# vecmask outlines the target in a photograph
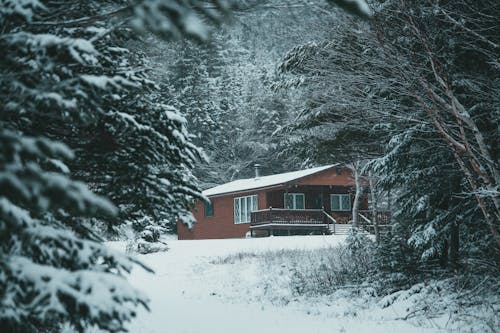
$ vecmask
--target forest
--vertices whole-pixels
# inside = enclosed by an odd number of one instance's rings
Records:
[[[169,249],[168,235],[176,234],[177,222],[195,225],[190,209],[196,200],[206,200],[201,190],[238,179],[252,177],[256,162],[267,175],[336,163],[346,166],[369,183],[356,191],[369,197],[370,209],[391,211],[390,227],[370,238],[355,231],[346,240],[346,256],[352,259],[341,268],[311,261],[317,276],[335,272],[349,288],[371,285],[374,299],[411,289],[422,284],[447,290],[450,295],[441,311],[459,308],[469,322],[486,322],[467,332],[499,331],[500,292],[500,3],[495,0],[267,0],[263,1],[189,0],[0,0],[0,332],[121,332],[141,309],[150,309],[148,297],[126,280],[133,270],[153,271],[134,251],[139,247],[146,253]],[[299,290],[331,290],[332,279],[321,280],[325,285],[309,286],[311,279],[297,273],[292,277]],[[111,249],[110,241],[128,241],[126,253]],[[432,316],[435,307],[418,310],[421,317]]]

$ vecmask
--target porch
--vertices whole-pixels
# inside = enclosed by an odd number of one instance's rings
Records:
[[[257,236],[285,235],[300,234],[334,234],[338,235],[347,234],[352,227],[352,221],[345,223],[338,223],[336,219],[323,209],[292,209],[271,208],[251,212],[250,232],[252,237]],[[374,213],[368,210],[361,210],[358,212],[359,220],[359,228],[370,234],[375,234],[376,230],[380,231],[384,231],[390,222],[390,212],[378,211]]]
[[[336,230],[337,221],[323,209],[290,209],[270,208],[251,212],[251,218],[250,229],[252,237],[256,235],[264,235],[264,233],[268,235],[285,234],[289,235],[293,234],[302,233],[309,234],[313,233],[322,234],[334,234]]]

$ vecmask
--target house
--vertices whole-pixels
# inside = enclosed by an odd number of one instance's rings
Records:
[[[267,235],[325,233],[332,233],[334,227],[352,220],[352,209],[355,192],[355,186],[351,170],[339,165],[329,165],[309,169],[266,176],[260,176],[257,164],[255,178],[237,180],[208,189],[202,192],[211,202],[197,201],[192,211],[197,223],[190,229],[185,225],[178,222],[178,239],[236,238],[251,234],[253,236]],[[360,209],[367,209],[367,197],[362,197]]]

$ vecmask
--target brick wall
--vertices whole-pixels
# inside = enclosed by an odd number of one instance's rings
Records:
[[[258,194],[258,209],[264,209],[266,204],[266,195],[265,191],[255,191],[242,194],[235,194],[210,198],[214,207],[214,217],[205,217],[204,212],[204,203],[198,200],[193,214],[197,222],[190,231],[184,224],[178,222],[178,239],[207,239],[230,238],[239,238],[244,237],[249,230],[250,223],[238,224],[234,224],[234,211],[233,213],[234,198],[244,196]]]

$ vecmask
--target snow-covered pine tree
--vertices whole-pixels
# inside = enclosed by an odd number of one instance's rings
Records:
[[[409,119],[401,134],[392,140],[387,157],[381,160],[381,165],[392,165],[386,169],[389,182],[398,177],[403,190],[397,200],[407,215],[404,221],[412,226],[408,244],[422,254],[422,263],[439,255],[443,265],[448,261],[454,270],[464,259],[473,258],[469,263],[480,263],[479,258],[494,258],[498,266],[500,239],[498,235],[500,217],[498,199],[498,131],[493,130],[499,118],[497,110],[500,103],[498,80],[499,67],[492,64],[498,60],[499,26],[493,18],[500,8],[494,1],[461,1],[437,4],[431,1],[409,2],[388,1],[375,13],[373,27],[386,55],[385,76],[391,78],[400,96],[408,96],[404,106],[396,115]],[[483,265],[480,269],[493,266]]]
[[[385,189],[391,190],[401,210],[399,225],[391,234],[399,243],[391,248],[401,254],[391,257],[402,259],[400,267],[434,264],[436,258],[449,258],[454,269],[460,256],[477,258],[498,257],[498,232],[499,228],[498,197],[498,136],[496,129],[499,102],[498,71],[498,25],[493,18],[500,7],[491,1],[463,1],[436,4],[432,1],[380,1],[384,4],[376,7],[372,22],[354,26],[341,20],[331,30],[333,34],[328,41],[301,45],[290,52],[281,66],[282,73],[300,77],[284,81],[283,86],[300,83],[299,87],[309,94],[298,124],[292,124],[291,137],[296,141],[297,129],[304,130],[304,140],[297,140],[299,148],[306,146],[304,157],[309,153],[311,144],[317,147],[314,158],[329,158],[358,150],[361,155],[372,153],[371,147],[385,147],[385,152],[378,162],[383,167],[380,184],[392,184]],[[411,265],[404,262],[407,258],[415,258]]]
[[[134,316],[136,304],[146,305],[146,297],[130,287],[123,275],[130,270],[135,261],[110,250],[102,244],[94,232],[80,223],[74,216],[116,215],[116,208],[108,201],[91,193],[84,184],[73,181],[58,170],[67,170],[64,161],[74,157],[73,153],[67,146],[41,137],[35,138],[22,136],[17,132],[2,128],[0,139],[1,144],[0,191],[0,268],[0,327],[9,332],[35,332],[42,329],[55,330],[61,322],[68,322],[77,330],[81,331],[88,325],[94,325],[109,331],[117,331]]]
[[[287,150],[291,154],[320,163],[329,163],[333,161],[347,163],[360,159],[368,159],[380,156],[383,150],[383,144],[388,141],[394,130],[392,114],[397,104],[394,100],[385,98],[391,85],[389,80],[377,73],[373,64],[383,64],[383,56],[377,49],[371,46],[371,36],[363,32],[367,27],[366,23],[353,22],[350,17],[339,14],[331,17],[333,28],[329,30],[326,39],[318,42],[309,42],[295,47],[286,54],[279,66],[282,79],[276,88],[283,89],[295,89],[304,96],[301,102],[294,105],[299,115],[283,128],[283,132],[290,142]],[[368,73],[368,69],[371,64],[373,71]]]
[[[420,124],[393,138],[388,146],[389,150],[384,157],[376,161],[375,168],[380,176],[379,187],[396,191],[396,199],[393,205],[392,218],[393,224],[381,242],[381,267],[391,272],[403,272],[410,275],[420,273],[423,268],[436,268],[448,266],[449,236],[458,222],[462,225],[462,235],[473,234],[479,231],[470,228],[480,216],[474,209],[474,203],[459,194],[465,185],[458,169],[452,162],[452,155],[442,144],[439,137],[429,124]],[[458,248],[453,248],[454,253],[450,259],[456,264],[458,260]]]
[[[379,183],[392,192],[398,205],[395,220],[397,224],[390,233],[392,240],[382,242],[390,248],[384,266],[396,267],[415,273],[423,265],[433,266],[440,258],[442,265],[449,261],[451,267],[456,268],[460,257],[476,258],[470,262],[480,263],[479,258],[498,258],[498,212],[498,163],[498,131],[494,131],[498,117],[499,94],[497,56],[499,27],[485,11],[489,8],[496,13],[500,8],[490,1],[479,2],[465,1],[441,4],[430,1],[387,1],[375,10],[372,22],[353,26],[352,22],[339,19],[331,30],[332,36],[326,41],[301,45],[290,51],[279,68],[285,76],[282,87],[299,86],[308,96],[298,122],[290,125],[290,134],[297,147],[290,145],[291,151],[304,152],[301,156],[310,156],[312,143],[314,160],[357,154],[367,157],[383,153],[378,163],[381,179]],[[297,140],[297,134],[304,138]]]
[[[93,325],[109,332],[124,331],[126,322],[135,315],[137,305],[148,306],[146,297],[129,286],[124,276],[137,262],[132,258],[113,252],[102,244],[102,240],[84,220],[88,217],[114,216],[119,212],[111,202],[92,193],[83,183],[72,180],[69,165],[75,167],[82,161],[71,164],[77,154],[82,153],[81,145],[75,145],[73,150],[68,147],[79,140],[87,141],[93,135],[79,136],[84,128],[95,129],[99,123],[106,131],[100,142],[110,143],[105,139],[108,132],[124,150],[108,159],[127,161],[127,168],[136,168],[134,175],[147,185],[147,189],[137,195],[151,194],[156,205],[165,198],[181,203],[169,207],[171,212],[179,214],[189,197],[197,195],[188,171],[197,151],[187,138],[184,118],[150,93],[143,100],[134,98],[151,83],[134,62],[127,62],[127,49],[117,47],[117,34],[130,20],[136,28],[146,27],[158,34],[177,37],[188,35],[204,40],[208,36],[202,17],[218,21],[228,9],[223,2],[214,1],[217,10],[199,11],[200,2],[194,1],[189,5],[156,0],[132,2],[112,1],[74,1],[2,0],[0,8],[0,46],[3,51],[0,62],[0,327],[7,332],[55,332],[63,322],[82,332]],[[89,180],[94,175],[113,177],[113,172],[96,168],[84,169],[78,177]],[[97,153],[88,165],[104,166],[97,159],[107,160]],[[148,165],[140,170],[138,158],[143,158]],[[101,182],[98,178],[92,186],[98,188]]]

